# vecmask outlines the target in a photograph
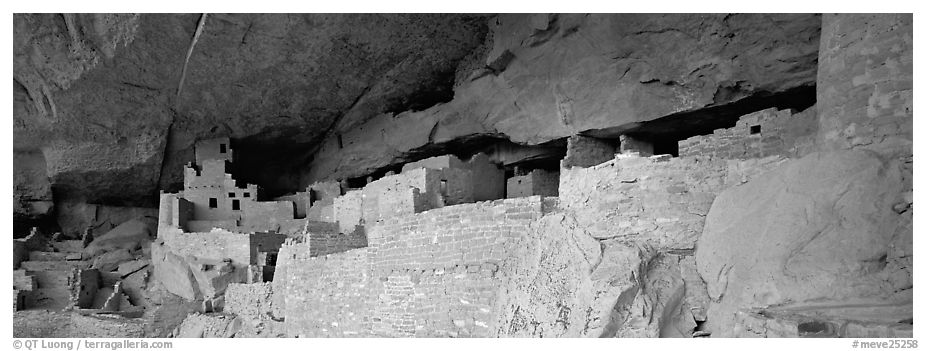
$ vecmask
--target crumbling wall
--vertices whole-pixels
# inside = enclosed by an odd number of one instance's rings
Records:
[[[507,197],[512,198],[525,197],[537,195],[550,196],[557,196],[559,192],[559,172],[552,172],[540,169],[536,169],[525,175],[512,177],[507,180]]]
[[[332,222],[336,222],[334,215],[334,199],[341,196],[341,188],[339,183],[335,182],[315,182],[306,189],[309,196],[309,203],[306,212],[306,218],[310,220]]]
[[[259,228],[267,228],[265,230],[275,230],[279,228],[295,218],[295,208],[292,201],[247,201],[242,203],[240,212],[241,220],[240,224],[242,227]]]
[[[477,153],[468,160],[463,161],[453,155],[441,155],[405,164],[402,169],[402,173],[420,168],[439,170],[444,171],[443,177],[451,188],[450,195],[445,201],[447,205],[477,201],[496,200],[504,197],[504,171],[492,162],[491,158],[483,153]],[[452,170],[467,170],[471,173],[456,172]],[[451,181],[447,178],[456,178]]]
[[[357,227],[356,230],[350,233],[342,233],[326,231],[318,232],[310,232],[307,234],[310,254],[311,257],[323,256],[359,248],[367,247],[368,245],[366,234],[363,227]]]
[[[613,159],[617,150],[613,142],[603,139],[596,138],[577,135],[572,135],[567,140],[567,148],[566,155],[562,161],[561,168],[582,167],[590,167],[607,161]]]
[[[711,134],[692,137],[678,142],[679,157],[698,156],[725,159],[740,159],[759,158],[777,155],[785,157],[801,156],[808,153],[815,146],[814,139],[817,127],[815,110],[811,108],[796,114],[790,109],[780,110],[770,108],[741,116],[733,128],[717,129]]]
[[[310,202],[311,198],[311,194],[308,190],[304,192],[297,192],[293,194],[277,197],[272,199],[272,201],[288,201],[293,203],[294,209],[295,218],[301,219],[306,217]]]
[[[238,188],[235,181],[230,174],[226,173],[226,160],[204,160],[199,171],[192,166],[186,166],[184,170],[184,188],[183,197],[193,203],[194,218],[198,220],[219,220],[238,219],[242,213],[242,209],[250,203],[256,202],[257,194],[257,185],[249,184],[244,188]],[[234,210],[233,204],[238,201],[239,210]],[[215,208],[210,202],[215,199]]]
[[[197,141],[194,147],[195,159],[197,164],[203,164],[204,161],[209,160],[224,160],[231,161],[234,159],[229,138],[225,137],[226,138],[219,138]]]

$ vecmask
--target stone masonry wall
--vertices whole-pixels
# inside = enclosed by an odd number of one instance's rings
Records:
[[[697,136],[678,142],[679,157],[699,156],[726,159],[743,159],[758,158],[776,155],[786,157],[803,155],[807,153],[813,148],[817,125],[816,117],[812,108],[793,115],[791,110],[778,110],[774,108],[769,108],[742,116],[733,128],[715,130],[713,134]]]
[[[452,206],[389,219],[368,228],[369,247],[325,256],[311,257],[305,244],[287,244],[281,251],[278,272],[285,271],[284,301],[288,335],[323,336],[493,336],[497,296],[502,284],[497,275],[511,248],[528,230],[529,224],[542,216],[542,197],[530,197]]]
[[[358,227],[353,233],[323,232],[307,232],[310,255],[312,257],[323,256],[359,248],[367,247],[368,245],[366,234],[363,227]]]
[[[616,143],[608,140],[578,135],[574,135],[567,139],[567,151],[562,163],[562,168],[581,167],[590,167],[607,161],[613,159],[616,152],[618,151],[614,144]]]
[[[363,248],[333,255],[309,258],[304,256],[292,261],[286,268],[286,289],[283,293],[286,319],[284,324],[287,335],[295,337],[356,337],[369,335],[370,310],[367,306],[369,299],[370,272],[367,249]]]

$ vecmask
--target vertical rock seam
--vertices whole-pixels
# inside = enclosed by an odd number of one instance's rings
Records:
[[[175,109],[179,109],[180,105],[180,99],[189,61],[196,44],[204,28],[205,22],[208,15],[205,13],[201,15],[197,28],[193,37],[184,62],[178,87],[177,91]]]

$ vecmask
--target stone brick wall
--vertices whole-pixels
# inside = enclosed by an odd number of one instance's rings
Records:
[[[197,141],[194,148],[195,158],[196,162],[200,164],[206,160],[224,160],[233,161],[233,151],[232,151],[229,138],[220,138]],[[224,144],[224,153],[223,151],[221,145]]]
[[[890,152],[910,153],[913,134],[912,104],[913,52],[912,14],[824,14],[822,24],[817,82],[817,100],[821,136],[826,147],[837,149],[860,147],[876,149]]]
[[[795,114],[790,110],[778,110],[774,108],[769,108],[742,116],[733,128],[715,130],[713,134],[697,136],[679,141],[678,145],[680,157],[698,156],[721,159],[741,159],[758,158],[776,155],[787,157],[804,155],[813,149],[817,125],[816,116],[812,108]]]
[[[496,298],[502,283],[497,277],[511,249],[528,230],[529,225],[543,214],[543,202],[540,196],[492,201],[447,207],[388,219],[368,228],[369,247],[313,258],[308,245],[292,242],[283,246],[278,263],[278,275],[273,284],[275,291],[283,291],[283,297],[274,296],[274,302],[282,300],[288,335],[321,336],[493,336]]]
[[[292,201],[246,201],[241,204],[241,209],[240,213],[241,219],[241,226],[255,228],[266,228],[262,230],[275,230],[288,221],[295,219],[295,208]]]
[[[622,238],[649,242],[657,247],[680,249],[692,249],[703,227],[705,218],[716,195],[725,188],[738,184],[784,161],[777,156],[753,160],[727,160],[657,156],[647,157],[623,156],[594,167],[563,169],[560,178],[560,206],[575,215],[579,223],[586,223],[588,233],[597,239]]]
[[[352,232],[355,226],[360,224],[362,216],[362,199],[363,194],[362,190],[347,191],[344,195],[334,199],[333,210],[333,216],[339,224],[342,233]]]
[[[363,248],[333,255],[309,258],[305,257],[290,258],[292,264],[286,266],[286,283],[284,289],[285,321],[284,325],[288,336],[309,337],[356,337],[369,335],[370,309],[366,306],[369,299],[370,272],[367,249]],[[285,251],[290,252],[291,247]]]
[[[617,149],[613,142],[603,139],[575,135],[567,138],[567,148],[566,155],[561,164],[562,168],[581,167],[590,167],[607,161],[613,159]]]
[[[453,155],[442,155],[406,164],[402,167],[402,173],[423,168],[445,171],[443,176],[456,179],[448,180],[451,187],[451,196],[444,202],[449,205],[468,202],[493,200],[503,198],[505,189],[504,171],[491,161],[490,157],[483,153],[478,153],[465,162]],[[470,173],[453,172],[467,169]]]
[[[305,218],[307,214],[311,196],[307,190],[306,192],[297,192],[293,194],[277,197],[272,199],[272,201],[288,201],[293,203],[294,209],[295,218]]]
[[[362,227],[358,227],[353,233],[339,233],[336,231],[311,231],[307,233],[308,237],[309,251],[311,257],[323,256],[369,246],[368,245],[365,231]]]
[[[288,270],[289,267],[309,258],[308,243],[302,242],[293,239],[289,239],[284,242],[279,251],[274,276],[272,283],[272,291],[276,292],[272,295],[272,312],[275,317],[285,318],[286,309],[285,308],[285,298],[288,293],[287,287],[289,279]]]
[[[557,196],[559,191],[559,172],[551,172],[540,169],[531,171],[529,174],[522,176],[515,176],[507,180],[507,198],[517,198],[537,195],[550,196]]]

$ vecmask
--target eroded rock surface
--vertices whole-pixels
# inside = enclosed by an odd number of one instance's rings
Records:
[[[707,315],[710,330],[720,336],[730,336],[734,325],[734,313],[741,309],[816,300],[842,300],[853,297],[880,297],[888,299],[911,287],[912,231],[905,230],[905,219],[891,208],[902,200],[900,168],[896,162],[889,162],[869,151],[842,151],[828,153],[816,153],[783,164],[743,185],[726,190],[715,199],[707,218],[696,252],[698,270],[705,281],[712,301]]]

